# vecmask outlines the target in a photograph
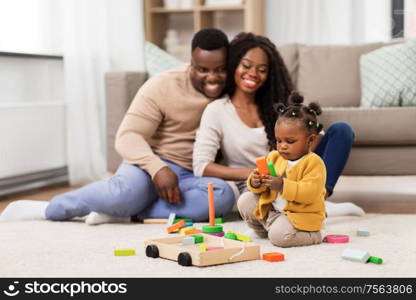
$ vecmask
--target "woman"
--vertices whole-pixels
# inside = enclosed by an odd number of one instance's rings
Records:
[[[217,177],[228,181],[234,190],[236,198],[246,189],[245,181],[255,165],[256,157],[266,156],[269,151],[275,149],[276,141],[274,133],[274,125],[277,117],[274,111],[274,106],[278,103],[286,104],[289,96],[293,92],[294,87],[284,63],[275,46],[268,38],[250,33],[240,33],[230,43],[227,71],[227,88],[228,96],[210,103],[204,111],[194,145],[193,160],[194,175],[199,176]],[[329,197],[332,193],[335,185],[347,161],[354,137],[351,127],[345,123],[340,122],[332,125],[324,135],[322,131],[312,148],[324,161],[327,169],[326,189]],[[362,209],[351,203],[336,204],[326,201],[327,216],[354,214],[352,215],[363,215]],[[219,151],[222,157],[221,161],[215,160]]]

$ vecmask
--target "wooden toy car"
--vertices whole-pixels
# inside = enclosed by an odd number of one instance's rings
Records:
[[[182,243],[183,235],[149,240],[145,242],[145,251],[147,256],[155,258],[159,257],[175,261],[178,261],[178,264],[184,266],[207,266],[244,261],[260,259],[260,246],[252,243],[248,243],[210,235],[208,234],[201,234],[204,239],[203,243],[207,246],[205,248],[216,247],[216,250],[202,251],[200,249],[199,244],[183,245]],[[223,249],[218,249],[219,247],[223,247]]]

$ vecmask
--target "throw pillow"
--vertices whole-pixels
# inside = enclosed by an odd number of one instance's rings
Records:
[[[361,83],[362,96],[361,99],[361,106],[366,107],[412,106],[416,106],[416,38],[401,44],[381,48],[361,56],[360,61]]]
[[[181,66],[186,63],[178,59],[167,52],[161,49],[155,45],[149,42],[145,42],[145,64],[149,77],[151,77],[163,71],[173,69]]]

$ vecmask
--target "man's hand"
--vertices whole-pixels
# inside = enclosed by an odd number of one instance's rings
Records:
[[[261,183],[261,176],[259,172],[258,173],[258,169],[254,169],[251,174],[250,183],[250,184],[253,188],[257,188],[260,187]]]
[[[167,166],[159,170],[155,175],[153,179],[153,182],[159,197],[171,203],[181,203],[181,195],[178,183],[178,179],[176,174]]]
[[[263,175],[261,180],[261,184],[268,187],[272,190],[274,190],[280,193],[283,189],[283,177],[276,177],[268,175]]]

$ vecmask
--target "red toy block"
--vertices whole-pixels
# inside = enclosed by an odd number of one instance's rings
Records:
[[[284,254],[276,252],[270,252],[268,253],[263,253],[263,257],[262,255],[263,260],[265,260],[271,262],[283,261],[284,259]]]
[[[182,220],[168,227],[167,228],[167,232],[170,233],[171,233],[181,228],[182,227],[186,225],[184,224],[186,224],[184,220]]]

